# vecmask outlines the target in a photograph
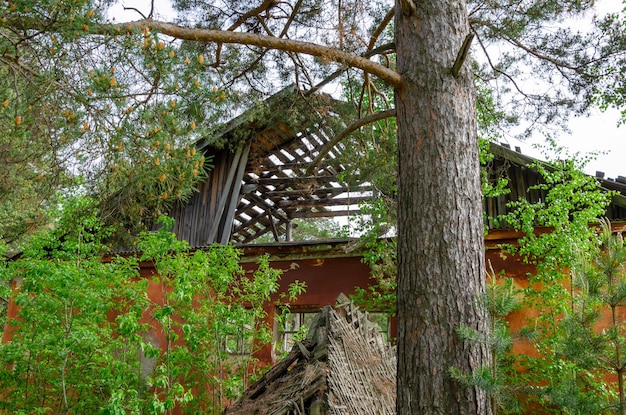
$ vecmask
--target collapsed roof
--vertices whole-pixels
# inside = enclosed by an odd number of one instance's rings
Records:
[[[396,374],[396,353],[394,348],[368,319],[367,314],[362,312],[342,294],[338,297],[336,310],[327,305],[320,311],[311,324],[306,340],[296,343],[289,354],[255,383],[231,406],[224,411],[223,415],[378,415],[395,414]]]
[[[343,136],[352,111],[347,103],[336,100],[325,94],[314,94],[307,97],[289,87],[232,120],[218,136],[198,143],[197,147],[211,159],[213,167],[206,180],[198,186],[198,190],[185,205],[174,208],[170,213],[176,222],[174,232],[193,247],[203,247],[215,242],[247,244],[266,234],[271,234],[276,242],[290,241],[292,220],[298,218],[334,217],[359,214],[359,203],[372,199],[374,195],[370,183],[353,178],[357,184],[349,185],[340,175],[351,168],[340,161],[347,144],[335,139]],[[524,198],[534,202],[545,199],[545,191],[531,188],[542,180],[541,176],[531,165],[538,160],[493,143],[489,150],[496,156],[487,168],[491,181],[501,176],[508,179],[509,193],[493,198],[485,198],[482,204],[487,218],[507,214],[509,202]],[[596,178],[605,189],[617,191],[606,215],[611,220],[626,219],[626,178],[620,176],[615,180]],[[486,224],[491,228],[503,225],[493,222]]]
[[[187,204],[174,209],[170,214],[176,221],[176,233],[195,247],[204,246],[214,242],[226,243],[230,241],[245,244],[267,233],[272,233],[276,241],[282,236],[289,241],[291,220],[295,218],[328,217],[345,216],[359,212],[358,203],[371,198],[371,187],[366,184],[351,187],[338,176],[347,168],[337,159],[345,144],[328,144],[345,127],[343,116],[349,112],[345,104],[321,93],[307,98],[292,90],[284,90],[233,120],[217,138],[210,142],[201,142],[197,146],[212,158],[213,167],[206,182],[202,183]],[[320,163],[315,160],[321,151],[328,152]],[[215,149],[214,140],[227,144],[221,149]]]
[[[509,192],[495,197],[483,198],[483,210],[487,218],[495,218],[508,213],[510,208],[509,203],[523,199],[533,203],[546,200],[547,190],[535,188],[537,185],[544,182],[541,175],[534,166],[541,163],[547,170],[554,170],[554,168],[546,163],[523,154],[518,146],[513,151],[508,145],[491,143],[488,151],[494,155],[493,160],[487,164],[486,169],[488,180],[494,182],[499,178],[506,178]],[[626,219],[626,177],[619,176],[615,179],[605,178],[603,173],[597,172],[596,179],[602,189],[614,192],[611,197],[611,201],[604,216],[613,221]],[[491,230],[507,226],[506,222],[487,221],[487,225]]]

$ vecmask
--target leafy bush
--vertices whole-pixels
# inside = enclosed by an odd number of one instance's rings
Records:
[[[239,395],[259,370],[253,356],[254,351],[271,340],[270,333],[264,322],[263,305],[278,288],[279,271],[270,268],[266,257],[261,260],[257,271],[250,275],[244,273],[238,264],[239,252],[232,246],[213,246],[201,251],[194,251],[168,231],[173,222],[165,218],[159,231],[142,233],[138,243],[142,255],[104,257],[107,248],[101,243],[111,231],[102,226],[93,203],[77,197],[66,204],[54,228],[35,237],[19,259],[3,264],[0,272],[3,279],[18,279],[22,284],[13,297],[20,308],[18,318],[10,323],[15,334],[9,342],[0,346],[0,412],[39,414],[69,413],[132,414],[169,414],[177,404],[187,413],[221,413],[223,404]],[[151,278],[140,274],[140,262],[154,263],[156,273]]]

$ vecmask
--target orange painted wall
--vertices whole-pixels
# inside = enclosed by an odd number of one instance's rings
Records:
[[[257,268],[253,258],[262,253],[269,253],[272,267],[282,270],[279,292],[286,292],[289,285],[297,280],[307,283],[306,292],[289,305],[295,309],[313,310],[334,303],[341,292],[347,295],[354,293],[355,287],[366,287],[374,282],[369,276],[369,267],[361,261],[360,255],[346,256],[343,252],[344,243],[337,242],[332,244],[289,245],[245,248],[242,260],[242,266],[246,273],[252,273]],[[501,234],[487,241],[486,259],[488,264],[498,275],[502,269],[505,275],[514,278],[517,285],[523,288],[527,283],[527,274],[534,272],[534,267],[523,263],[519,258],[507,255],[494,246],[503,241],[511,241],[511,232]],[[149,278],[157,273],[152,263],[142,263],[140,272],[141,276],[149,279],[147,294],[151,300],[161,305],[166,288]],[[152,319],[150,309],[142,320],[153,325],[151,337],[155,342],[163,347],[165,343],[165,336]],[[523,311],[512,315],[510,321],[513,329],[519,328],[525,323],[526,315]],[[269,323],[273,323],[274,317],[275,302],[279,300],[279,294],[274,294],[271,303],[265,305]],[[272,351],[268,348],[256,356],[269,365],[272,361]],[[17,318],[18,309],[14,303],[10,302],[8,312],[9,320]],[[7,342],[12,337],[14,328],[7,324],[2,341]],[[522,344],[516,344],[516,352],[526,352],[529,350]],[[391,322],[391,337],[395,336],[395,321]]]
[[[313,244],[312,243],[260,246],[244,248],[244,253],[241,264],[246,273],[252,273],[257,268],[253,258],[265,253],[270,254],[271,266],[283,271],[280,281],[280,291],[285,292],[290,284],[296,280],[305,282],[307,287],[306,292],[290,305],[295,309],[300,308],[310,310],[330,304],[334,304],[339,293],[353,294],[355,286],[364,287],[372,283],[369,273],[369,267],[361,262],[361,257],[355,254],[349,257],[343,250],[345,242]],[[535,273],[535,267],[525,263],[518,257],[505,254],[498,246],[503,243],[513,243],[522,235],[512,231],[499,231],[488,234],[485,240],[487,269],[492,269],[498,275],[503,274],[514,279],[516,285],[520,288],[526,287],[528,283],[528,275]],[[534,314],[528,310],[522,310],[512,314],[508,320],[513,331],[520,330]],[[151,280],[148,285],[148,297],[157,303],[162,303],[165,287]],[[153,324],[152,337],[161,347],[165,346],[165,338],[158,325],[152,322],[149,310],[143,321]],[[534,350],[531,343],[519,340],[514,345],[514,353],[534,354]],[[262,349],[257,356],[264,364],[271,364],[273,360],[271,348]],[[266,306],[268,323],[273,323],[275,315],[274,302],[279,300],[278,295],[274,295],[271,303]],[[148,278],[156,273],[153,264],[143,263],[141,269],[141,276]],[[11,301],[8,312],[9,319],[16,318],[18,310],[15,304]],[[10,325],[5,328],[2,342],[9,341],[14,332]],[[394,336],[396,325],[392,320],[391,335]],[[618,230],[626,230],[626,224],[622,224]]]

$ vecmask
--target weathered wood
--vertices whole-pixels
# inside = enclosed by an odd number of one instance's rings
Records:
[[[305,171],[327,143],[335,136],[334,128],[346,128],[337,122],[332,128],[327,120],[339,111],[315,111],[315,107],[306,105],[303,123],[289,125],[277,116],[277,110],[264,108],[261,119],[251,118],[247,115],[239,117],[224,130],[223,139],[250,140],[249,157],[242,178],[244,185],[239,195],[233,188],[239,185],[239,177],[233,177],[231,172],[242,167],[241,157],[226,150],[211,149],[206,141],[198,145],[207,151],[206,158],[214,157],[214,168],[209,174],[206,182],[198,186],[198,193],[194,194],[186,205],[175,207],[171,213],[176,221],[175,230],[179,238],[188,240],[192,246],[202,246],[212,240],[248,242],[271,231],[280,237],[287,232],[287,222],[294,218],[314,218],[347,216],[357,213],[348,206],[367,199],[372,186],[348,186],[337,179],[337,175],[345,170],[337,158],[346,149],[342,142],[333,148],[315,169],[315,175],[306,175]],[[509,179],[510,194],[484,200],[482,204],[483,211],[493,217],[508,213],[507,203],[522,198],[535,202],[546,197],[543,191],[529,191],[528,187],[541,181],[540,175],[528,166],[536,160],[492,143],[491,150],[496,156],[490,165],[490,181],[504,176]],[[626,218],[626,196],[613,196],[613,203],[607,211],[607,216],[612,219]],[[295,108],[284,98],[289,95],[292,102],[300,99],[287,93],[267,101],[281,107]],[[618,182],[598,179],[604,188],[626,193],[625,185]],[[490,220],[487,225],[493,229],[496,221]],[[337,108],[337,103],[333,102],[332,107]],[[347,198],[343,193],[351,194]],[[328,209],[335,206],[337,210]]]
[[[302,208],[322,206],[343,206],[356,205],[360,203],[373,200],[373,196],[355,196],[357,197],[326,198],[299,200],[282,200],[278,202],[278,206],[282,208],[287,208],[291,207],[296,208]]]
[[[227,244],[230,239],[232,228],[233,220],[237,203],[240,197],[240,191],[242,184],[242,179],[244,174],[250,148],[250,142],[243,144],[244,148],[239,161],[236,175],[232,186],[228,188],[230,192],[230,199],[224,220],[221,224],[223,228],[219,241],[222,244]]]
[[[271,211],[269,210],[271,209],[267,209],[266,211],[268,222],[269,220],[270,228],[271,230],[275,241],[278,242],[279,240],[279,234],[276,228]]]
[[[312,218],[331,217],[348,216],[356,214],[360,211],[356,210],[329,210],[327,211],[300,211],[290,212],[288,215],[289,218]]]
[[[367,316],[345,302],[336,310],[329,306],[324,307],[311,322],[306,340],[295,344],[286,359],[271,369],[238,400],[223,414],[242,415],[254,414],[267,415],[324,415],[328,413],[395,415],[395,351],[372,324],[366,321]],[[342,306],[351,309],[346,313],[340,313]],[[345,318],[349,313],[350,319]]]
[[[286,229],[285,240],[288,242],[292,240],[293,223],[290,219],[286,224]]]
[[[256,183],[267,186],[268,185],[277,186],[281,185],[296,186],[307,186],[325,184],[338,181],[335,176],[305,176],[303,177],[282,177],[260,178],[255,180]]]
[[[257,165],[253,168],[256,170],[263,173],[271,173],[273,174],[282,173],[288,170],[298,171],[299,170],[304,171],[308,167],[309,163],[305,162],[289,162],[289,163],[274,165],[266,165],[268,164]]]
[[[256,203],[261,209],[270,210],[271,214],[277,218],[283,223],[288,221],[287,217],[283,215],[277,210],[275,205],[271,205],[267,200],[260,197],[254,194],[250,194],[247,198],[251,201]]]
[[[354,194],[370,192],[373,190],[373,186],[357,186],[353,187],[343,186],[338,187],[327,187],[312,189],[304,189],[265,191],[264,194],[268,197],[274,199],[280,197],[293,197],[304,196],[310,194],[318,196],[321,195],[338,195],[344,193],[350,193]]]
[[[244,145],[243,143],[237,147],[233,162],[230,167],[228,174],[226,177],[226,181],[221,193],[217,207],[213,218],[207,240],[205,244],[213,243],[216,240],[222,217],[226,204],[230,194],[229,190],[231,188],[237,172],[243,150]]]
[[[302,357],[300,348],[294,345],[294,346],[288,355],[281,361],[264,374],[258,381],[245,391],[239,399],[253,399],[263,392],[263,391],[268,384],[281,376],[286,372],[293,363]],[[304,347],[310,346],[308,343]]]

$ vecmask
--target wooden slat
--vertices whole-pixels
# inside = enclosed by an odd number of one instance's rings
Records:
[[[242,179],[244,174],[250,147],[250,141],[246,144],[244,144],[243,152],[239,161],[238,162],[238,169],[233,184],[229,189],[231,193],[230,199],[224,220],[221,225],[223,228],[219,240],[220,244],[227,244],[230,238],[231,232],[233,225],[233,221],[238,201],[241,197],[241,193]]]
[[[285,185],[294,186],[299,184],[310,183],[326,183],[337,182],[337,178],[333,176],[306,176],[302,177],[287,177],[265,178],[259,178],[253,182],[263,185],[274,185],[272,186]]]
[[[263,209],[271,211],[272,215],[276,217],[283,222],[289,221],[288,220],[288,219],[279,213],[274,205],[270,204],[265,200],[258,196],[254,194],[250,194],[252,195],[248,195],[248,198],[257,203],[258,203],[259,207]]]
[[[323,198],[317,199],[295,200],[283,200],[278,202],[278,205],[282,208],[287,208],[291,207],[295,208],[316,207],[331,206],[354,205],[358,204],[362,202],[369,201],[374,198],[370,196],[360,196],[362,197],[345,198],[347,197],[337,198]]]
[[[333,211],[329,210],[327,211],[321,211],[317,212],[309,211],[300,211],[290,212],[289,215],[290,218],[308,218],[331,217],[349,216],[352,215],[358,214],[361,212],[358,210],[335,210]]]
[[[331,194],[336,195],[344,193],[359,193],[370,192],[374,189],[370,186],[352,187],[340,186],[342,187],[324,187],[313,189],[279,190],[281,191],[267,191],[263,194],[269,198],[280,197],[295,197],[309,194],[320,195]]]
[[[230,193],[238,168],[244,148],[243,149],[244,144],[240,144],[237,149],[234,158],[227,175],[219,200],[213,219],[207,240],[204,244],[210,244],[217,241],[219,228]]]

